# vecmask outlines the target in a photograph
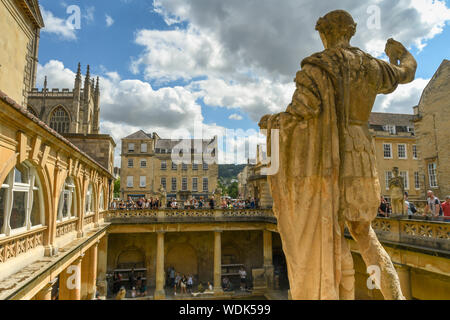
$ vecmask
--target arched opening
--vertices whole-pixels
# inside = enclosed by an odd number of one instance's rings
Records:
[[[113,275],[113,294],[117,293],[122,285],[131,290],[132,286],[141,285],[147,281],[147,270],[145,264],[145,254],[140,250],[136,248],[130,248],[123,251],[118,255],[116,263],[116,268]],[[131,277],[135,280],[130,281]]]
[[[25,162],[15,166],[8,175],[4,182],[0,187],[0,233],[7,236],[27,231],[45,224],[45,218],[44,203],[42,191],[42,186],[40,180],[36,171],[31,164]]]
[[[70,119],[68,114],[63,107],[59,106],[52,113],[50,119],[50,127],[57,132],[61,134],[70,132],[69,131],[70,123]]]
[[[167,270],[168,267],[174,267],[175,271],[183,275],[192,275],[197,278],[199,273],[198,270],[198,263],[197,254],[194,248],[188,244],[184,243],[179,244],[175,244],[173,248],[172,247],[167,255],[165,265],[166,263],[165,269]]]
[[[92,183],[90,183],[87,190],[85,200],[85,215],[90,215],[94,213],[94,194],[93,187]]]
[[[65,182],[59,199],[58,208],[57,221],[62,221],[70,219],[76,216],[77,208],[76,187],[74,183],[72,178],[68,177]]]
[[[100,188],[99,203],[99,211],[104,211],[105,207],[104,200],[105,202],[104,193],[103,187]]]
[[[122,251],[119,255],[117,261],[116,268],[119,269],[132,269],[145,268],[145,256],[140,250],[136,249],[127,249],[129,250]]]

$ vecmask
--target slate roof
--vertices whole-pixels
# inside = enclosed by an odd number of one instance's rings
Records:
[[[369,126],[376,126],[393,125],[401,127],[409,127],[413,128],[414,126],[413,120],[415,115],[404,114],[382,113],[372,113],[369,119]]]

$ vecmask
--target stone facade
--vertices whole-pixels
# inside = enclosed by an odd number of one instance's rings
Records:
[[[35,274],[64,258],[72,259],[68,248],[73,245],[86,244],[86,252],[92,247],[92,231],[95,235],[103,229],[103,211],[107,209],[112,196],[113,178],[109,171],[69,141],[51,129],[28,112],[26,108],[16,104],[0,91],[0,255],[0,294],[4,295],[11,294],[20,288],[21,284],[11,287],[10,282],[17,276],[25,280],[34,279]],[[39,290],[47,285],[41,278],[32,290]],[[53,280],[66,269],[61,269],[52,274]],[[21,193],[25,197],[17,197]],[[78,256],[83,252],[77,251]],[[45,261],[44,256],[50,258]],[[61,249],[65,254],[60,254]]]
[[[116,145],[114,141],[111,136],[107,135],[97,134],[88,135],[80,134],[65,134],[64,136],[68,139],[75,145],[88,154],[96,161],[104,167],[107,168],[110,173],[114,173],[114,153]]]
[[[398,167],[399,171],[405,182],[405,191],[408,192],[410,200],[417,200],[423,195],[420,193],[421,185],[421,178],[422,174],[419,168],[419,149],[417,145],[417,139],[414,128],[413,115],[401,114],[377,113],[372,113],[369,122],[369,127],[375,144],[376,156],[376,161],[381,190],[383,196],[388,199],[390,198],[389,181],[393,176],[393,168]]]
[[[159,191],[164,181],[168,198],[175,198],[183,200],[193,197],[210,198],[217,187],[218,175],[218,163],[207,164],[202,161],[202,153],[196,150],[203,148],[203,152],[217,150],[217,139],[200,141],[194,140],[187,141],[187,144],[197,151],[192,153],[192,157],[186,165],[175,165],[172,160],[172,151],[179,142],[160,138],[156,133],[148,134],[141,131],[122,139],[121,170],[121,198],[126,199],[130,196],[134,198],[145,197],[149,198],[159,196]],[[194,160],[199,159],[196,167]]]
[[[0,0],[0,42],[0,89],[12,99],[22,105],[26,105],[28,91],[35,85],[35,77],[38,61],[38,50],[40,34],[40,30],[44,24],[39,8],[38,0]]]
[[[87,67],[87,72],[84,81],[84,86],[82,83],[81,66],[79,63],[73,90],[65,89],[48,89],[46,79],[43,90],[39,91],[36,87],[29,93],[28,100],[28,110],[50,126],[54,130],[61,134],[99,134],[100,105],[100,93],[99,80],[97,77],[97,82],[91,78],[89,64]]]
[[[431,190],[435,192],[436,196],[442,200],[448,195],[450,195],[450,149],[448,145],[450,138],[450,64],[450,60],[444,60],[431,80],[423,92],[419,105],[415,108],[415,124],[418,141],[420,161],[420,171],[422,172],[421,193],[425,200],[427,190]]]

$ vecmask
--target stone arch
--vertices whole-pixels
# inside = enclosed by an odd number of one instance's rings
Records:
[[[14,152],[10,152],[10,156],[3,164],[1,168],[0,166],[0,185],[3,184],[3,183],[10,172],[14,167],[16,165],[18,153]],[[1,150],[2,154],[4,151],[5,153],[8,151],[4,150]]]
[[[146,258],[144,251],[142,249],[132,246],[134,247],[129,247],[123,250],[117,255],[115,263],[115,268],[120,269],[143,268],[147,265],[145,264]]]
[[[47,122],[50,127],[54,130],[61,134],[62,133],[68,133],[70,130],[70,124],[72,123],[71,114],[70,112],[65,106],[61,105],[56,105],[51,111],[48,116],[48,120]]]
[[[175,271],[180,273],[186,275],[186,276],[190,274],[195,276],[199,276],[199,271],[198,266],[199,266],[197,254],[196,250],[188,243],[177,243],[172,246],[168,252],[166,256],[165,263],[165,271],[169,267],[174,267]]]

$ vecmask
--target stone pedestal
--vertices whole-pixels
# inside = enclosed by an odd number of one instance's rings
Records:
[[[267,289],[267,284],[266,280],[265,269],[263,268],[259,268],[261,269],[253,269],[252,271],[253,285],[253,292],[251,292],[255,295],[262,294],[266,293]]]
[[[155,300],[164,300],[166,297],[164,287],[165,282],[164,271],[164,232],[157,232],[157,236],[156,271],[156,287],[154,297]]]

